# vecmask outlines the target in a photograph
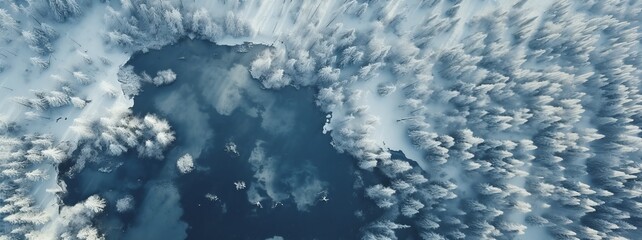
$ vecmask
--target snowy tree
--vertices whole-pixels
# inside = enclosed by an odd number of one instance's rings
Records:
[[[174,134],[169,125],[166,121],[150,114],[146,115],[143,119],[131,116],[131,111],[127,108],[122,108],[116,107],[111,110],[111,116],[102,118],[98,121],[88,121],[81,119],[74,120],[73,130],[78,133],[84,138],[94,138],[98,137],[92,144],[109,154],[114,156],[118,156],[131,148],[135,148],[141,157],[152,157],[162,159],[163,157],[162,151],[169,146],[175,138]]]
[[[130,36],[124,33],[122,33],[118,31],[110,31],[106,33],[105,33],[104,37],[107,42],[114,44],[125,46],[129,46],[133,44],[134,43],[134,39]]]
[[[272,55],[271,51],[267,50],[265,50],[251,63],[251,67],[250,72],[253,78],[257,79],[263,76],[265,76],[271,67],[272,63]]]
[[[342,54],[341,55],[340,65],[342,66],[346,66],[352,64],[357,64],[362,62],[364,57],[364,52],[355,46],[351,46],[343,50]]]
[[[388,208],[394,205],[395,204],[395,200],[393,196],[394,195],[396,191],[394,189],[387,187],[382,186],[384,185],[378,184],[377,184],[366,189],[366,195],[372,199],[374,200],[377,205],[378,206],[382,208]]]
[[[365,231],[364,235],[361,239],[367,240],[384,239],[396,239],[394,232],[394,230],[401,229],[409,228],[411,226],[396,223],[389,220],[384,220],[382,221],[377,221],[366,226],[364,230]]]
[[[342,104],[345,98],[343,94],[342,88],[326,87],[328,88],[321,88],[318,93],[317,96],[316,104],[321,107],[323,111],[327,112],[331,112]]]
[[[29,45],[31,49],[32,49],[37,53],[41,55],[46,55],[53,52],[53,47],[52,42],[57,39],[59,34],[49,25],[45,24],[41,24],[40,27],[35,27],[30,31],[22,31],[22,35],[25,40]]]
[[[164,18],[167,23],[168,27],[172,33],[176,35],[180,35],[184,34],[184,30],[182,20],[183,22],[183,18],[182,15],[178,10],[174,8],[170,8],[170,9],[164,11]]]
[[[73,106],[81,109],[85,107],[87,103],[87,101],[82,99],[78,97],[71,97],[70,100]]]
[[[393,177],[397,175],[408,171],[412,169],[412,166],[407,161],[399,160],[398,160],[394,159],[396,160],[384,161],[382,168],[383,170],[388,176]]]
[[[25,175],[28,180],[33,181],[40,181],[45,180],[49,177],[48,176],[45,171],[44,171],[40,169],[37,169],[26,173]]]
[[[106,204],[106,201],[98,196],[97,195],[93,195],[91,196],[85,200],[84,205],[86,208],[95,213],[99,213],[102,212]]]
[[[104,236],[99,234],[97,229],[89,226],[87,226],[78,231],[78,234],[75,236],[79,238],[77,239],[92,240],[104,240],[105,238]]]
[[[250,26],[246,24],[243,20],[238,17],[231,11],[229,11],[226,16],[225,19],[225,29],[227,33],[233,36],[239,37],[248,35],[250,32]]]
[[[131,97],[138,95],[141,87],[141,81],[143,80],[140,76],[135,73],[132,66],[125,66],[120,68],[117,74],[118,80],[121,84],[121,87],[125,95]]]
[[[428,182],[428,178],[427,180],[421,173],[415,172],[411,172],[413,173],[409,173],[404,176],[405,181],[410,183],[414,185],[417,185],[422,184]]]
[[[264,87],[271,89],[272,88],[276,88],[276,89],[284,87],[290,84],[291,80],[289,76],[285,75],[284,74],[284,70],[282,69],[276,69],[268,74],[267,77],[263,78],[263,79],[262,83]]]
[[[133,196],[129,195],[127,195],[122,198],[118,199],[116,202],[116,210],[119,212],[126,212],[132,210],[134,206],[134,200]]]
[[[43,229],[36,229],[24,235],[27,239],[31,238],[40,239],[49,236],[59,236],[63,239],[105,239],[95,228],[91,226],[93,217],[102,212],[105,206],[105,200],[96,195],[92,195],[84,201],[72,206],[63,206],[60,210],[59,217],[53,220],[47,220],[48,224],[52,224],[53,230]]]
[[[418,213],[425,205],[420,202],[414,199],[405,200],[400,209],[401,214],[407,217],[411,217]]]
[[[333,68],[329,66],[327,66],[320,69],[318,74],[320,79],[323,81],[330,83],[335,82],[339,79],[340,73],[340,69],[336,68]]]
[[[185,154],[177,160],[177,164],[176,162],[179,172],[180,172],[184,174],[191,172],[194,168],[194,165],[192,157],[190,154]]]
[[[374,37],[369,41],[368,45],[368,49],[370,53],[369,57],[369,61],[372,63],[384,60],[391,48],[390,46],[385,43],[382,39],[375,37]]]
[[[18,29],[18,22],[4,9],[0,9],[0,30],[8,30],[12,29],[17,31]]]
[[[41,69],[42,70],[49,68],[50,62],[49,60],[46,60],[39,57],[31,57],[30,60],[31,60],[31,64]]]
[[[78,15],[82,12],[80,4],[75,0],[48,0],[49,5],[51,10],[58,21],[64,21],[70,18]]]
[[[70,104],[71,100],[69,96],[63,92],[55,91],[46,92],[42,91],[34,91],[34,94],[50,107],[53,108],[65,106]]]
[[[285,49],[281,48],[275,49],[267,49],[262,52],[257,57],[251,64],[250,71],[251,75],[254,79],[258,79],[262,81],[263,86],[267,88],[275,88],[277,89],[289,85],[292,79],[290,77],[283,68],[277,68],[273,66],[285,63],[286,54]]]
[[[166,69],[168,70],[164,70],[157,72],[157,76],[152,79],[152,83],[157,86],[169,84],[175,81],[176,77],[176,74],[170,69]]]
[[[204,8],[200,8],[194,12],[191,19],[191,30],[201,35],[205,38],[213,41],[216,40],[223,35],[223,28],[216,23],[212,18],[209,12]]]
[[[445,240],[447,239],[443,236],[437,233],[433,232],[421,232],[420,235],[421,239],[426,240]]]

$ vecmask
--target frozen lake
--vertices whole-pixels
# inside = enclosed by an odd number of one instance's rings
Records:
[[[185,237],[189,239],[263,239],[279,236],[289,239],[354,239],[359,237],[359,229],[364,223],[357,213],[374,207],[370,201],[363,199],[361,190],[355,190],[354,159],[346,154],[339,154],[330,144],[330,136],[321,133],[326,116],[314,104],[314,89],[300,89],[288,88],[276,91],[262,89],[259,82],[250,78],[248,68],[253,57],[266,47],[258,45],[219,46],[203,41],[184,40],[176,44],[144,53],[135,54],[129,63],[139,75],[145,72],[153,77],[159,70],[172,69],[177,75],[176,82],[159,88],[147,83],[135,99],[134,114],[142,116],[150,112],[168,120],[178,137],[163,160],[140,159],[131,152],[120,159],[112,159],[91,165],[68,182],[70,195],[64,201],[72,203],[96,192],[109,200],[108,212],[97,220],[108,227],[107,237],[115,239],[173,239]],[[184,175],[176,170],[176,160],[185,153],[194,157],[195,171]],[[133,195],[135,206],[131,212],[120,213],[115,211],[114,202],[126,195]],[[247,189],[237,190],[233,182],[246,182]],[[96,171],[101,167],[114,169],[110,174]],[[233,144],[238,152],[225,149]],[[329,201],[321,201],[325,195]]]

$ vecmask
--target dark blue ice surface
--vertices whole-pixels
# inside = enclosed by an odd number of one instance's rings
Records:
[[[96,193],[108,199],[108,210],[96,221],[106,227],[108,239],[133,239],[137,238],[170,239],[186,237],[190,239],[263,239],[279,236],[289,239],[357,239],[364,220],[354,213],[372,208],[372,203],[362,197],[362,190],[354,190],[355,176],[354,159],[348,155],[339,153],[330,145],[331,137],[322,133],[325,116],[314,104],[314,89],[309,88],[272,90],[262,89],[259,81],[250,79],[248,69],[255,56],[266,47],[261,45],[221,46],[203,41],[185,39],[164,48],[134,55],[127,64],[133,66],[138,74],[145,72],[152,76],[159,70],[172,69],[178,76],[175,82],[169,85],[157,87],[150,84],[144,84],[139,95],[134,98],[133,114],[141,117],[150,112],[168,120],[176,134],[176,139],[163,160],[137,158],[133,150],[121,157],[104,160],[99,164],[89,165],[84,171],[67,181],[70,191],[64,202],[71,204]],[[315,202],[299,209],[292,194],[278,206],[268,199],[262,200],[262,209],[248,201],[247,192],[256,181],[253,167],[248,160],[258,141],[265,152],[265,156],[274,161],[269,170],[274,176],[273,190],[283,194],[289,194],[297,189],[308,196],[314,193]],[[184,175],[175,170],[176,159],[186,153],[193,154],[196,168],[193,172]],[[126,194],[134,195],[136,204],[133,212],[119,213],[115,211],[114,202]],[[306,184],[321,181],[330,201],[324,202],[319,200],[324,193],[305,192]],[[108,174],[95,171],[100,167],[116,165],[124,163]],[[231,142],[237,145],[239,155],[225,151],[225,144]],[[237,181],[245,181],[249,189],[237,190],[232,184]],[[249,78],[239,84],[231,85],[229,81],[237,82],[236,76]],[[207,193],[218,196],[217,202],[205,197]],[[219,88],[231,88],[237,96]],[[266,197],[265,191],[259,188],[259,193]]]

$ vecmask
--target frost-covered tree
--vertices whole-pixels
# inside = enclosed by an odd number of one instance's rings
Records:
[[[22,31],[22,35],[25,40],[29,45],[29,47],[37,53],[41,55],[45,55],[49,54],[53,51],[53,47],[52,42],[57,39],[59,35],[57,31],[53,30],[55,29],[49,25],[41,23],[39,27],[35,27],[29,31]]]
[[[366,195],[373,200],[374,200],[377,205],[378,206],[382,208],[387,208],[392,206],[396,203],[396,199],[394,198],[395,190],[389,187],[385,187],[381,184],[377,184],[366,189]]]
[[[394,159],[395,160],[389,160],[383,161],[383,162],[382,166],[380,166],[382,169],[388,176],[393,177],[397,175],[408,171],[412,169],[412,166],[406,161]]]
[[[66,94],[62,92],[58,91],[52,91],[48,92],[40,91],[34,91],[34,94],[50,107],[53,108],[69,105],[71,101],[70,97]]]
[[[373,37],[368,43],[369,61],[373,63],[379,61],[383,61],[386,56],[387,56],[389,51],[390,51],[391,47],[387,45],[386,44],[382,39],[375,37]]]
[[[42,70],[48,69],[50,65],[50,61],[48,59],[44,59],[40,57],[31,57],[30,60],[32,65],[33,65],[41,69]]]
[[[326,87],[328,88],[323,88],[318,91],[316,103],[323,111],[328,112],[333,112],[337,107],[341,106],[343,101],[345,98],[342,88]]]
[[[74,17],[82,13],[81,4],[76,0],[48,0],[48,5],[49,3],[50,10],[54,15],[56,19],[60,21],[64,21],[69,18]]]
[[[26,178],[31,181],[40,181],[45,180],[49,177],[48,176],[45,171],[44,171],[40,169],[38,169],[25,173]]]
[[[121,198],[116,201],[116,210],[119,212],[126,212],[132,210],[134,207],[134,200],[133,196],[129,195],[127,195]]]
[[[18,22],[4,9],[0,9],[0,30],[13,30],[18,31]]]
[[[85,200],[84,205],[86,208],[95,213],[99,213],[102,212],[106,204],[105,200],[95,195],[93,195],[91,196]]]
[[[98,230],[97,229],[93,227],[87,226],[78,231],[77,235],[75,236],[79,239],[88,240],[103,240],[105,239],[104,235],[99,234]]]
[[[174,1],[146,1],[128,2],[116,9],[108,7],[105,15],[109,28],[104,37],[110,43],[116,44],[127,48],[142,49],[147,49],[153,47],[159,47],[171,42],[175,41],[186,33],[186,22],[188,17],[182,9],[182,5]],[[135,38],[140,41],[134,41]]]
[[[208,10],[204,8],[200,8],[193,12],[191,19],[189,17],[188,19],[191,23],[191,30],[207,39],[212,41],[216,40],[222,36],[224,31],[222,27],[219,24],[215,22]]]
[[[329,66],[327,66],[322,68],[321,68],[318,73],[320,79],[323,81],[330,83],[335,82],[339,79],[340,73],[340,69],[338,68],[333,68]]]
[[[194,165],[192,157],[190,154],[185,154],[177,160],[177,164],[176,162],[179,172],[180,172],[184,174],[191,172],[194,168]]]
[[[169,84],[175,81],[176,77],[176,74],[170,69],[166,69],[168,70],[164,70],[157,72],[157,76],[152,79],[152,83],[157,86]]]
[[[122,92],[127,96],[132,97],[138,94],[140,90],[141,86],[141,82],[143,79],[139,75],[135,73],[132,66],[125,66],[120,68],[117,74],[118,80],[121,84]]]
[[[167,121],[150,114],[141,119],[131,115],[131,110],[124,107],[116,107],[111,110],[110,116],[102,118],[97,121],[86,121],[83,119],[76,119],[72,128],[88,144],[113,156],[118,156],[131,149],[136,149],[140,157],[163,158],[163,150],[169,146],[175,139],[174,133],[171,129]]]
[[[92,218],[103,211],[106,203],[104,199],[96,195],[92,195],[84,201],[71,206],[65,206],[61,208],[58,219],[51,223],[53,228],[53,232],[49,232],[45,229],[33,231],[26,234],[26,238],[40,238],[48,236],[60,236],[64,239],[72,239],[76,238],[83,239],[104,239],[103,235],[99,234],[97,230],[92,225]]]
[[[89,84],[93,82],[93,81],[88,75],[81,71],[74,71],[73,73],[72,71],[72,76],[78,81],[82,84]]]
[[[419,201],[414,199],[410,199],[405,201],[404,201],[402,205],[400,210],[401,214],[407,217],[411,217],[420,212],[418,211],[425,207],[426,206]]]
[[[227,12],[227,13],[224,21],[226,33],[227,33],[233,36],[239,37],[248,35],[251,31],[251,27],[243,21],[231,11]]]
[[[184,34],[183,19],[181,12],[175,8],[171,8],[167,10],[165,10],[164,15],[165,20],[167,21],[168,27],[173,34],[180,35]]]
[[[362,239],[372,240],[379,239],[397,239],[393,230],[409,228],[411,226],[395,223],[388,220],[382,220],[384,221],[379,221],[372,223],[365,227],[364,232]]]
[[[291,81],[291,78],[285,74],[284,69],[280,68],[273,67],[283,63],[286,57],[285,54],[286,54],[284,49],[278,48],[280,49],[268,49],[263,51],[251,64],[250,72],[252,77],[256,79],[260,79],[264,87],[269,88],[280,88],[289,85]]]

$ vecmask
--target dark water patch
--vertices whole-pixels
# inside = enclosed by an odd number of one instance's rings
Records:
[[[100,156],[92,161],[87,162],[83,170],[73,175],[69,175],[70,166],[65,166],[61,169],[59,179],[64,180],[67,187],[67,193],[62,196],[62,200],[65,205],[74,205],[85,200],[92,195],[97,194],[107,201],[107,206],[104,211],[95,220],[97,225],[101,227],[101,231],[107,235],[109,239],[120,239],[121,234],[127,231],[129,227],[133,224],[136,215],[134,211],[118,212],[116,208],[116,201],[128,195],[132,196],[135,199],[142,199],[145,194],[145,183],[152,179],[156,178],[162,166],[163,162],[155,159],[142,159],[138,158],[137,154],[129,152],[119,157],[114,157]]]
[[[193,155],[196,168],[191,174],[179,175],[173,168],[175,184],[180,194],[180,203],[183,213],[181,220],[188,224],[187,239],[263,239],[279,235],[288,239],[356,239],[363,221],[354,215],[367,200],[354,193],[354,160],[347,155],[338,153],[330,144],[330,136],[321,133],[325,117],[314,104],[314,91],[310,89],[287,89],[272,91],[262,89],[257,81],[250,78],[248,70],[251,60],[266,47],[257,45],[219,46],[207,42],[186,40],[159,50],[135,55],[129,62],[138,73],[145,72],[153,76],[157,71],[171,69],[178,75],[177,80],[170,85],[161,87],[145,86],[135,100],[134,112],[138,114],[153,113],[167,119],[176,132],[177,140],[165,161],[175,162],[177,157],[187,153]],[[249,201],[248,193],[253,187],[260,197],[261,208]],[[234,142],[239,154],[225,151],[225,145]],[[237,190],[233,183],[243,180],[249,188]],[[256,156],[260,148],[264,160],[252,162],[247,160]],[[271,179],[263,183],[255,178],[257,174]],[[218,200],[211,200],[205,196],[216,196]],[[320,200],[327,195],[328,202]],[[275,196],[279,203],[270,199]]]
[[[372,172],[357,170],[354,159],[346,154],[339,154],[331,145],[331,136],[322,134],[325,117],[315,104],[315,90],[287,88],[276,91],[262,89],[259,82],[251,78],[248,69],[255,56],[267,47],[261,45],[221,46],[202,41],[183,40],[178,43],[158,50],[135,54],[128,63],[139,75],[145,73],[153,77],[158,71],[170,69],[178,75],[176,81],[168,85],[157,87],[147,83],[135,98],[134,115],[154,114],[168,120],[176,134],[176,140],[165,154],[165,160],[141,159],[131,152],[117,158],[101,157],[99,161],[88,163],[86,169],[71,178],[64,176],[69,191],[63,200],[69,206],[97,193],[108,201],[106,211],[97,218],[96,222],[109,239],[264,239],[279,235],[287,239],[359,239],[361,227],[383,216],[385,212],[364,196],[363,188],[378,183],[391,184],[379,169]],[[176,166],[176,160],[186,154],[193,155],[195,168],[190,174],[180,174]],[[134,210],[123,212],[116,211],[116,201],[128,195],[134,198]],[[393,158],[406,159],[402,152],[392,151]],[[247,189],[236,189],[234,183],[244,181]],[[400,231],[400,236],[407,238],[410,231]],[[226,148],[233,143],[236,152]],[[72,166],[62,166],[64,173]],[[410,223],[410,219],[401,219],[402,223]]]

